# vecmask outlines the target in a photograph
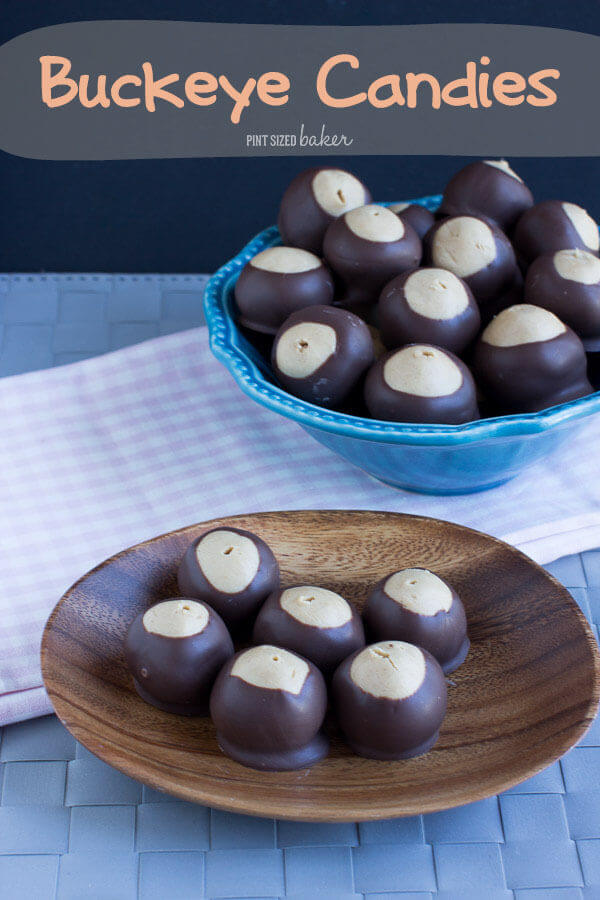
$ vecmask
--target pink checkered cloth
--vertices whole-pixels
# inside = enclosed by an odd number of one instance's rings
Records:
[[[226,370],[210,355],[205,328],[165,337],[77,364],[0,380],[0,569],[2,576],[0,651],[0,724],[48,713],[51,708],[40,677],[39,647],[44,621],[63,592],[88,569],[119,550],[163,532],[212,517],[249,511],[294,508],[368,508],[423,514],[455,521],[504,537],[541,562],[600,545],[600,480],[596,456],[586,449],[600,446],[600,418],[561,451],[560,466],[554,457],[508,484],[485,493],[447,498],[404,493],[380,484],[314,441],[295,424],[255,404],[241,393]]]

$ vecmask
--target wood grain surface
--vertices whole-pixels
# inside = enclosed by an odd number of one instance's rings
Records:
[[[293,511],[242,515],[191,526],[126,550],[95,568],[68,591],[49,617],[41,645],[44,682],[59,717],[76,738],[94,754],[137,780],[185,799],[247,814],[313,821],[354,821],[425,813],[471,802],[502,791],[543,769],[577,742],[594,719],[598,705],[600,665],[596,643],[588,623],[565,588],[516,549],[486,535],[439,520],[380,512],[352,511]],[[228,524],[257,533],[271,546],[281,565],[283,586],[304,581],[335,590],[361,607],[371,586],[385,574],[406,566],[424,566],[450,581],[465,603],[472,646],[466,663],[450,676],[448,712],[437,745],[424,757],[398,762],[373,761],[353,756],[334,732],[330,756],[312,769],[286,773],[260,773],[233,762],[219,752],[211,720],[172,716],[144,703],[135,692],[124,661],[122,646],[127,627],[137,613],[155,601],[177,594],[176,570],[187,544],[210,528]]]

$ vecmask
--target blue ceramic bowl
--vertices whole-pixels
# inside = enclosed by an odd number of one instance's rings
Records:
[[[261,250],[281,243],[278,229],[273,226],[260,233],[233,259],[227,263],[210,279],[205,293],[204,306],[212,351],[231,373],[242,391],[263,406],[296,422],[318,441],[376,478],[395,487],[426,493],[457,494],[484,490],[508,481],[528,466],[551,453],[572,436],[585,418],[600,409],[600,392],[537,413],[484,419],[463,425],[422,425],[390,423],[329,411],[294,397],[277,386],[268,365],[239,330],[234,319],[234,285],[243,266]],[[433,211],[439,206],[441,196],[432,196],[414,201]]]

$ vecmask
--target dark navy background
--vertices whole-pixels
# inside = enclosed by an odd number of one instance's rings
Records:
[[[27,161],[0,152],[0,271],[208,272],[235,253],[253,234],[275,220],[279,197],[286,184],[307,162],[298,158],[124,161],[80,163]],[[544,25],[600,34],[600,3],[596,0],[504,0],[503,4],[480,0],[422,0],[407,2],[384,0],[286,0],[247,0],[240,2],[197,0],[78,0],[0,0],[0,44],[27,30],[67,21],[130,18],[297,24],[409,24],[452,21]],[[401,199],[440,191],[451,173],[467,160],[454,157],[398,157],[347,157],[336,160],[362,177],[377,199]],[[584,159],[514,159],[515,167],[540,199],[553,197],[578,202],[600,219],[600,158]],[[314,163],[336,163],[335,156],[314,157]],[[595,110],[582,110],[582,116],[598,114]]]

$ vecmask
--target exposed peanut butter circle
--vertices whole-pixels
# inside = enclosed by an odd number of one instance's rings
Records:
[[[247,537],[226,529],[219,529],[204,536],[197,546],[196,554],[199,565],[205,577],[215,589],[224,593],[232,594],[239,593],[249,586],[257,574],[260,562],[259,552],[254,541]]]
[[[185,598],[183,599],[174,599],[161,602],[148,609],[143,617],[143,626],[147,632],[165,637],[180,638],[199,634],[206,628],[209,618],[209,613],[203,605],[193,600]]]
[[[400,213],[406,209],[411,205],[405,202],[392,203],[388,208],[392,211],[392,212],[396,214]]]
[[[462,372],[450,357],[440,349],[427,345],[414,345],[400,349],[385,362],[383,370],[383,378],[386,384],[394,390],[421,397],[438,397],[451,395],[459,389],[463,381]]]
[[[355,209],[345,214],[345,222],[349,229],[359,238],[380,243],[392,242],[402,239],[405,233],[404,223],[390,209],[374,204],[370,204]]]
[[[400,641],[383,641],[367,647],[356,656],[350,667],[350,678],[361,689],[375,697],[399,700],[412,696],[422,686],[426,672],[426,662],[423,652],[416,646]]]
[[[384,592],[397,603],[412,612],[424,616],[434,616],[441,611],[448,612],[452,604],[452,593],[448,585],[436,575],[428,570],[417,568],[409,568],[396,572],[387,579],[384,585]]]
[[[522,183],[522,179],[520,177],[511,167],[509,163],[506,160],[502,159],[500,160],[484,160],[484,164],[491,166],[500,170],[514,178],[518,181]]]
[[[326,213],[335,218],[356,207],[364,204],[366,198],[365,189],[361,182],[353,175],[343,170],[334,169],[318,171],[312,181],[313,194],[318,204]]]
[[[280,598],[280,605],[287,613],[301,623],[319,628],[334,628],[343,626],[350,621],[352,614],[351,608],[347,601],[337,593],[323,588],[310,586],[297,586],[284,590]]]
[[[600,283],[600,259],[594,255],[578,248],[560,250],[554,254],[553,261],[555,269],[562,278],[587,285]]]
[[[566,327],[557,316],[545,309],[529,304],[518,304],[501,311],[490,323],[482,334],[482,340],[491,346],[504,347],[509,347],[553,339],[566,331]]]
[[[280,371],[288,377],[297,378],[306,378],[315,373],[335,352],[337,345],[337,335],[334,328],[325,324],[313,322],[305,322],[293,326],[284,331],[278,339],[276,350],[276,362]]]
[[[251,648],[242,653],[236,660],[231,670],[231,675],[257,687],[284,691],[296,695],[300,693],[309,674],[309,667],[305,660],[287,650],[270,645],[261,645]]]
[[[459,216],[443,222],[435,234],[432,244],[432,260],[435,265],[448,270],[462,278],[471,276],[490,265],[496,257],[496,246],[493,232],[485,222],[470,216]]]
[[[267,248],[251,259],[251,267],[274,273],[295,274],[313,270],[321,266],[321,260],[314,254],[299,248],[279,246],[277,247]]]
[[[561,206],[583,242],[590,250],[597,251],[600,249],[600,234],[597,224],[587,212],[586,210],[576,204],[565,202]]]
[[[404,285],[404,294],[408,305],[415,313],[428,318],[438,320],[448,320],[460,315],[468,306],[469,299],[464,284],[450,271],[438,268],[426,268],[417,270],[409,276]]]

